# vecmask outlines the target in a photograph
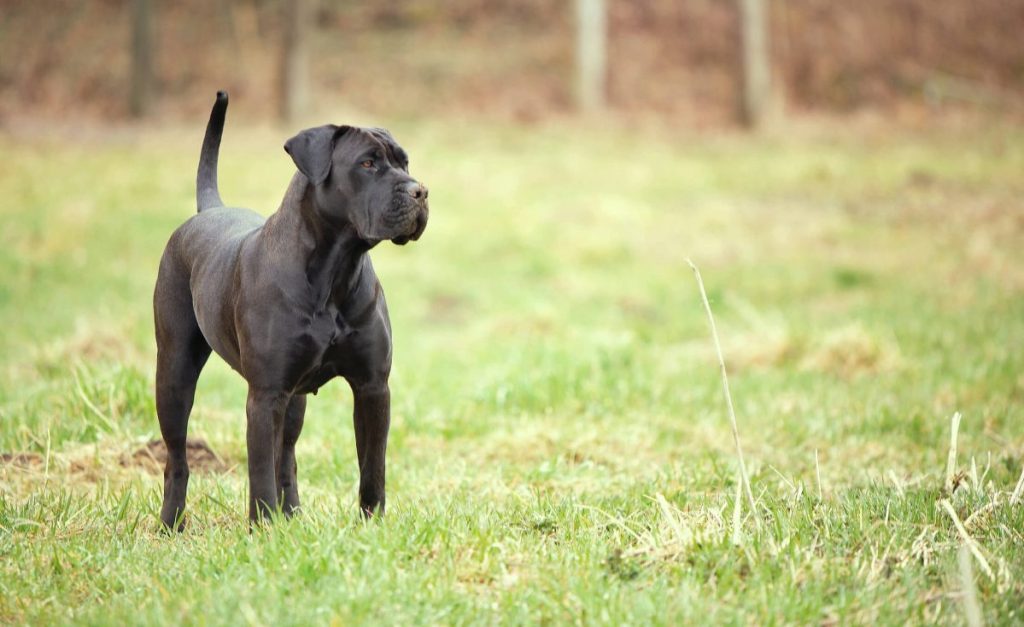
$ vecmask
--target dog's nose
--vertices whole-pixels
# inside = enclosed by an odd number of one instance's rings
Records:
[[[417,200],[425,200],[429,194],[427,187],[415,181],[411,181],[405,185],[405,191],[412,197]]]

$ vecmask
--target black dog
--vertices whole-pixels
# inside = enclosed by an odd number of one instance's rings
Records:
[[[228,100],[225,92],[218,92],[203,142],[197,177],[197,213],[173,233],[161,259],[154,297],[157,348],[156,401],[161,432],[168,449],[161,520],[169,528],[182,528],[189,471],[186,456],[186,430],[198,377],[212,349],[245,378],[249,386],[246,406],[250,521],[258,521],[279,508],[289,515],[299,506],[294,448],[303,425],[306,396],[337,376],[345,377],[353,390],[355,439],[360,473],[359,502],[366,517],[385,509],[385,455],[390,419],[389,376],[392,358],[391,328],[384,296],[367,252],[386,238],[400,245],[419,238],[428,220],[427,189],[409,175],[407,155],[386,129],[328,125],[305,130],[288,140],[284,147],[298,168],[277,211],[266,220],[249,210],[224,207],[217,187],[217,160]]]

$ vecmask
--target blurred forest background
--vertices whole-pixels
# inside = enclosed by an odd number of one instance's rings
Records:
[[[0,14],[0,124],[9,125],[23,116],[115,120],[132,116],[191,119],[207,111],[211,91],[223,87],[245,104],[250,115],[273,117],[336,103],[389,116],[473,113],[527,122],[588,106],[578,73],[591,71],[597,106],[628,115],[655,115],[693,126],[731,124],[743,118],[744,45],[772,76],[758,97],[770,101],[763,108],[790,115],[873,111],[911,121],[940,112],[974,110],[1019,116],[1024,108],[1024,2],[1013,0],[865,0],[857,3],[822,0],[580,0],[576,2],[541,0],[396,0],[380,3],[347,0],[4,0]],[[282,103],[280,93],[297,93],[298,103]],[[597,48],[580,41],[593,29]],[[580,55],[597,54],[589,71]]]

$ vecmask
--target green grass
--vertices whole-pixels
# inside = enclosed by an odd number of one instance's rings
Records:
[[[1024,131],[1002,127],[910,133],[867,129],[797,132],[754,139],[569,123],[523,129],[480,123],[403,123],[392,128],[412,156],[412,171],[431,187],[432,221],[420,243],[373,251],[396,327],[387,518],[366,525],[358,517],[350,393],[339,380],[312,397],[298,453],[302,516],[250,534],[246,523],[244,381],[214,358],[201,379],[189,434],[206,439],[232,470],[192,474],[187,532],[172,538],[157,532],[162,477],[132,455],[158,434],[154,411],[151,291],[162,246],[173,229],[191,214],[200,129],[26,139],[0,138],[0,452],[22,456],[0,466],[0,622],[117,624],[504,623],[963,623],[958,532],[938,500],[947,497],[994,571],[989,578],[974,561],[974,577],[986,621],[1024,623],[1024,503],[1009,504],[1024,458]],[[222,196],[267,213],[276,207],[293,167],[280,147],[285,133],[229,125],[221,161]],[[687,257],[700,265],[721,335],[757,510],[743,509],[739,542],[733,542],[736,465],[714,350]],[[951,414],[962,411],[956,492],[943,493]]]

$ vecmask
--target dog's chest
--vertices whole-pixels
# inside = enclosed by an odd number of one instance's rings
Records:
[[[313,353],[309,361],[318,364],[322,363],[326,355],[335,347],[342,343],[353,331],[337,307],[332,303],[327,305],[322,309],[313,313],[308,320],[306,334]]]
[[[299,342],[301,348],[297,357],[303,366],[299,369],[301,373],[295,387],[295,391],[301,393],[316,392],[320,386],[340,374],[337,359],[339,352],[343,352],[345,341],[354,332],[335,305],[331,303],[312,313],[306,321],[306,327]]]

